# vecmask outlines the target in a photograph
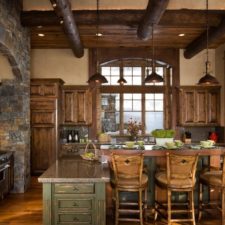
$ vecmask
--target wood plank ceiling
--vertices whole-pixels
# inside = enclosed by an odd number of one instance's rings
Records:
[[[99,10],[99,31],[103,34],[97,42],[96,31],[96,10],[73,10],[72,12],[79,30],[82,43],[85,48],[106,47],[151,47],[151,40],[142,40],[137,37],[137,32],[138,26],[143,17],[145,10]],[[196,39],[205,33],[206,27],[206,21],[205,10],[199,10],[185,9],[175,10],[167,9],[161,18],[158,24],[154,26],[154,31],[155,47],[160,48],[180,48],[185,49]],[[65,34],[62,25],[60,25],[60,20],[53,11],[34,10],[36,11],[23,11],[21,14],[22,25],[30,28],[31,34],[31,48],[70,48],[70,43],[67,36]],[[208,14],[210,30],[216,30],[225,16],[225,10],[210,10]],[[208,45],[211,48],[216,48],[225,42],[225,32]],[[39,32],[46,35],[43,37],[38,36]],[[184,34],[184,36],[179,36],[179,34]]]

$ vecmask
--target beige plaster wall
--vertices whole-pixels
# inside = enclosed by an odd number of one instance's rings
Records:
[[[14,79],[14,77],[11,67],[11,65],[10,65],[8,60],[7,57],[1,54],[0,55],[0,66],[1,70],[0,75],[0,80],[7,79]]]
[[[183,55],[184,50],[182,48],[180,51],[180,84],[183,85],[193,85],[197,84],[199,80],[203,75],[205,72],[205,71],[206,51],[204,50],[192,58],[190,59],[185,59]],[[211,50],[210,48],[209,53],[209,60],[211,64],[210,74],[216,76],[217,78],[217,75],[215,69],[215,50]]]
[[[60,78],[64,80],[66,85],[72,84],[81,85],[86,85],[88,78],[88,51],[89,50],[85,49],[83,58],[76,58],[73,53],[70,49],[31,49],[31,78]]]

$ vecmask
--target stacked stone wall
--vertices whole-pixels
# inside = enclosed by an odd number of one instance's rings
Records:
[[[24,192],[29,185],[30,177],[30,42],[29,31],[20,24],[20,12],[22,8],[22,1],[14,0],[0,0],[0,54],[3,54],[9,60],[14,76],[14,80],[2,80],[0,87],[0,150],[14,151],[15,160],[14,171],[15,177],[14,188],[13,192]]]

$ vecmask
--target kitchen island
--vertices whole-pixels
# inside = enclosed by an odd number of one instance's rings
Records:
[[[106,204],[105,206],[106,198],[106,191],[105,183],[110,181],[109,168],[108,170],[107,164],[102,164],[97,161],[90,161],[81,159],[78,155],[77,157],[59,159],[45,172],[38,179],[39,182],[43,183],[43,225],[53,225],[76,224],[99,225],[106,225]]]

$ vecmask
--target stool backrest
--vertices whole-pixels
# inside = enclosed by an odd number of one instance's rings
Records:
[[[116,183],[118,180],[119,179],[130,179],[134,178],[135,179],[139,179],[139,182],[141,182],[143,169],[143,160],[144,158],[142,153],[138,154],[120,154],[112,153],[111,158],[112,156],[112,163],[115,179]]]
[[[194,155],[183,155],[173,154],[167,153],[167,179],[169,183],[172,178],[179,179],[192,179],[192,183],[194,186],[195,182],[195,178],[196,170],[198,159],[198,154]]]

